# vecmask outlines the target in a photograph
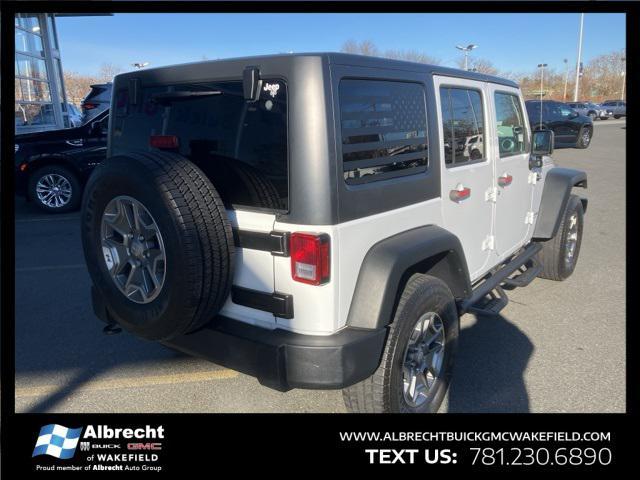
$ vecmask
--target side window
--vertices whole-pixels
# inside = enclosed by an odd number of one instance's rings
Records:
[[[443,128],[443,135],[445,154],[445,164],[449,167],[483,160],[485,156],[484,138],[484,115],[481,94],[477,90],[462,88],[441,86],[440,94]]]
[[[345,79],[340,82],[339,93],[342,140],[343,174],[345,182],[350,185],[365,183],[424,172],[428,165],[426,105],[424,87],[416,83],[370,80]]]
[[[524,153],[528,151],[528,137],[519,99],[516,95],[496,91],[495,96],[496,122],[500,157],[503,158]]]

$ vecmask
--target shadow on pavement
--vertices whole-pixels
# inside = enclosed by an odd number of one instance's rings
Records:
[[[529,412],[529,399],[524,380],[524,373],[534,349],[533,344],[521,330],[501,315],[494,316],[476,316],[476,321],[472,326],[461,329],[457,357],[455,362],[453,378],[449,390],[449,413],[502,413]]]

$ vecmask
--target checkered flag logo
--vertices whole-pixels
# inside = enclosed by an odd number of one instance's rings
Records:
[[[39,434],[32,456],[33,457],[40,455],[49,455],[61,459],[68,459],[73,457],[81,434],[82,428],[72,429],[56,424],[51,424],[42,427]]]

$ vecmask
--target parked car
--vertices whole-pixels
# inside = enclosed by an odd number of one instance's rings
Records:
[[[598,104],[590,102],[567,102],[566,104],[575,110],[582,115],[588,116],[593,120],[603,119],[607,119],[613,115],[612,111]]]
[[[75,105],[71,103],[67,103],[67,110],[69,121],[69,127],[77,127],[83,125],[83,116],[81,112]]]
[[[591,118],[587,116],[581,115],[575,110],[563,103],[557,101],[547,100],[529,100],[525,101],[530,124],[536,130],[545,129],[549,129],[553,131],[555,135],[554,146],[559,148],[564,147],[587,148],[592,140],[593,134],[593,122]]]
[[[29,122],[28,116],[21,105],[17,104],[16,109],[15,126],[41,126],[44,128],[56,128],[56,123],[54,110],[52,104],[44,104],[39,107],[36,113]],[[67,102],[68,103],[61,103],[62,112],[66,111],[68,115],[65,124],[65,128],[80,126],[83,122],[82,115],[75,105]]]
[[[626,116],[626,102],[619,100],[610,100],[602,103],[603,106],[611,110],[615,119],[617,119]]]
[[[574,187],[587,187],[586,173],[552,165],[553,131],[531,131],[520,89],[511,80],[443,67],[347,54],[292,54],[202,62],[123,73],[115,77],[108,159],[93,171],[83,198],[81,225],[84,256],[91,277],[94,311],[112,334],[121,327],[134,334],[258,377],[263,384],[284,391],[293,388],[343,388],[347,408],[359,412],[435,412],[441,404],[451,379],[461,314],[494,315],[508,303],[503,287],[525,286],[538,277],[560,281],[572,275],[579,255],[586,200],[572,193]],[[473,142],[479,153],[469,152],[470,138],[491,132],[491,141]]]
[[[83,121],[87,122],[96,117],[104,111],[109,109],[112,95],[112,83],[107,83],[91,85],[91,90],[89,93],[81,103],[81,107],[83,116]]]
[[[15,135],[15,156],[16,192],[26,197],[28,201],[33,201],[42,210],[52,213],[68,212],[79,207],[84,185],[91,171],[105,158],[109,112],[105,110],[93,120],[78,127]]]

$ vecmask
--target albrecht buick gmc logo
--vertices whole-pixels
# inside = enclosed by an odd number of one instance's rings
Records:
[[[81,451],[89,451],[92,443],[87,440],[116,439],[153,439],[164,439],[164,426],[153,427],[149,425],[138,428],[113,428],[106,425],[87,426],[81,438],[83,427],[72,429],[56,424],[49,424],[41,428],[31,457],[42,455],[49,455],[61,459],[69,459],[73,457],[79,442]],[[152,443],[131,442],[126,445],[129,450],[161,450],[161,443],[156,442]],[[110,444],[94,445],[94,448],[120,448],[120,445]]]

